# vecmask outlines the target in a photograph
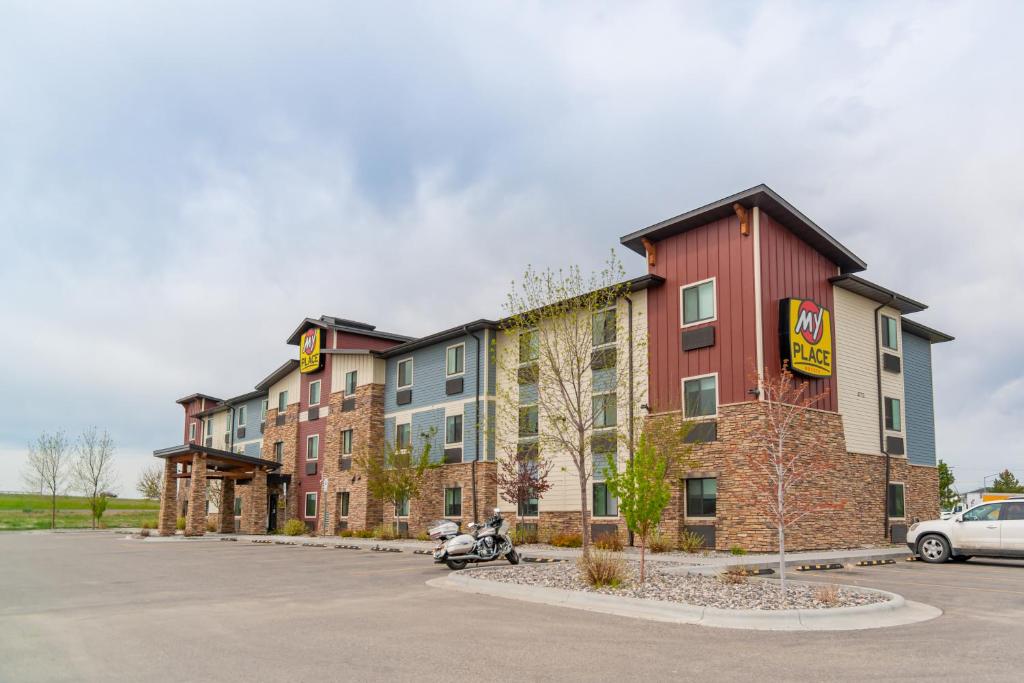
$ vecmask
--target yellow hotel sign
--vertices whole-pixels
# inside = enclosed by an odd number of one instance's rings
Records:
[[[831,314],[829,310],[808,299],[791,298],[780,300],[780,349],[783,361],[787,361],[792,372],[812,378],[821,378],[830,377],[833,373],[834,354],[833,347]]]
[[[323,367],[323,356],[321,352],[321,335],[322,329],[313,327],[306,331],[301,337],[299,347],[299,351],[300,373],[310,373],[318,371]]]

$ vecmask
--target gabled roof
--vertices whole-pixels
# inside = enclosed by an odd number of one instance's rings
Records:
[[[287,339],[288,344],[297,345],[302,334],[308,327],[315,326],[327,330],[334,330],[376,338],[400,342],[412,341],[413,337],[378,331],[375,326],[364,323],[331,316],[322,315],[319,319],[305,318]]]
[[[903,317],[902,322],[902,327],[903,331],[925,339],[933,344],[947,342],[955,340],[955,337],[926,326],[918,322]]]
[[[757,206],[767,211],[772,218],[838,265],[844,273],[862,271],[867,267],[866,263],[819,226],[799,211],[765,184],[762,184],[623,236],[620,240],[623,245],[640,254],[646,253],[642,243],[643,237],[653,242],[699,227],[712,221],[735,215],[733,205],[738,203],[748,208]]]
[[[206,399],[213,402],[218,403],[222,400],[205,394],[199,393],[195,393],[184,397],[177,400],[176,403],[183,404],[199,399]]]
[[[464,337],[471,332],[487,329],[496,329],[498,324],[495,320],[479,319],[478,320],[428,335],[388,349],[377,354],[382,357],[386,358],[410,352],[421,348],[453,339]]]
[[[292,372],[298,369],[299,361],[295,359],[290,359],[276,369],[269,375],[256,385],[255,389],[259,391],[266,391],[274,384]]]
[[[854,275],[846,274],[833,277],[829,279],[832,284],[882,304],[887,305],[898,310],[904,315],[919,312],[929,307],[925,304]]]

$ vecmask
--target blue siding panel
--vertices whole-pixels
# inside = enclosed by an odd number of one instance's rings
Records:
[[[936,466],[936,454],[933,388],[931,358],[931,346],[930,341],[905,332],[902,336],[903,346],[907,448],[907,458],[911,464]]]
[[[385,386],[385,413],[389,414],[398,411],[414,410],[434,404],[474,398],[476,389],[476,362],[475,341],[470,335],[413,351],[409,354],[387,359]],[[466,346],[463,380],[463,391],[459,394],[450,396],[445,393],[446,373],[446,347],[465,342]],[[396,403],[398,361],[413,357],[413,375],[412,402],[401,406]],[[481,355],[481,373],[483,359]]]

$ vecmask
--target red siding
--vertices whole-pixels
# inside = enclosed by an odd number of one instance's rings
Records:
[[[201,444],[204,435],[202,433],[202,420],[195,418],[195,415],[203,410],[214,407],[214,402],[202,398],[198,398],[183,404],[185,415],[183,434],[183,444],[189,444],[189,426],[191,422],[196,421],[196,434],[195,443]]]
[[[398,344],[398,342],[350,333],[342,332],[337,332],[337,343],[334,345],[334,332],[326,332],[329,348],[352,349],[366,349],[378,351],[382,351],[390,348]]]
[[[784,298],[810,298],[829,309],[834,317],[833,290],[829,278],[838,274],[838,266],[797,237],[762,211],[760,219],[762,306],[764,345],[764,361],[771,374],[776,376],[781,365],[779,342],[779,301]],[[835,370],[831,378],[810,381],[811,395],[828,394],[815,407],[825,410],[837,411],[837,390]],[[833,344],[835,339],[835,327],[833,319],[832,332]]]
[[[727,404],[751,400],[748,389],[757,384],[749,381],[756,366],[756,333],[753,276],[754,250],[752,237],[741,235],[738,218],[730,217],[656,242],[656,265],[649,271],[665,278],[665,284],[648,290],[650,376],[650,412],[681,410],[681,378],[715,372],[719,373],[719,404]],[[707,325],[715,327],[715,343],[712,347],[686,352],[681,349],[680,307],[680,286],[709,278],[716,277],[717,319]]]

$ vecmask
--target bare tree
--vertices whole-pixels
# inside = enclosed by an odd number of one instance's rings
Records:
[[[115,444],[107,431],[101,433],[94,427],[90,427],[81,434],[75,445],[76,458],[71,469],[71,476],[74,488],[82,493],[89,501],[93,529],[97,527],[107,505],[108,494],[115,484],[114,461]]]
[[[163,484],[164,466],[158,463],[145,468],[141,471],[136,485],[136,489],[144,498],[151,499],[159,499],[161,495]]]
[[[827,433],[811,422],[815,417],[814,407],[825,395],[809,396],[807,380],[798,380],[784,364],[780,373],[772,378],[766,371],[760,385],[764,409],[753,430],[754,448],[747,452],[747,457],[753,469],[762,475],[756,482],[755,503],[777,528],[779,553],[780,590],[782,602],[786,601],[785,556],[786,530],[810,514],[845,508],[845,501],[823,501],[817,496],[801,490],[807,483],[811,484],[833,468],[823,454],[827,447]]]
[[[56,527],[56,498],[63,492],[68,476],[71,463],[70,448],[66,435],[60,431],[52,433],[44,433],[39,436],[34,444],[30,444],[26,466],[22,476],[26,484],[33,490],[39,488],[41,492],[48,492],[51,497],[51,529]]]
[[[498,426],[505,442],[499,445],[506,453],[518,445],[535,444],[540,454],[553,460],[567,458],[578,479],[583,552],[588,553],[590,543],[588,490],[595,470],[601,472],[608,461],[615,463],[617,444],[634,426],[617,418],[619,401],[631,394],[641,396],[638,386],[644,373],[627,372],[625,357],[630,351],[620,321],[620,303],[630,290],[621,265],[612,253],[604,268],[586,278],[577,267],[557,271],[528,268],[521,282],[514,283],[505,306],[508,315],[499,326],[509,342],[496,359],[500,371],[507,381],[498,392],[498,420],[512,423]],[[643,342],[639,327],[634,335],[634,349]]]

